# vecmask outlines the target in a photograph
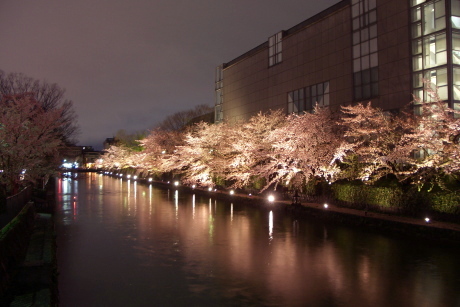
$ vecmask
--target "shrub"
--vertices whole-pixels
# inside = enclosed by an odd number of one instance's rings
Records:
[[[400,187],[379,187],[360,184],[356,182],[344,182],[342,183],[335,183],[332,187],[332,192],[335,199],[348,205],[353,204],[358,208],[367,208],[369,207],[379,209],[385,211],[399,211],[402,205],[404,192]]]
[[[442,213],[453,214],[460,214],[460,195],[455,192],[438,192],[436,193],[427,193],[430,201],[432,210]]]

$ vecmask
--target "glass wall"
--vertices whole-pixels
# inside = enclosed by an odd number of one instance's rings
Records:
[[[419,98],[423,101],[431,101],[431,97],[425,87],[425,83],[428,82],[433,90],[438,90],[439,97],[443,100],[449,102],[450,107],[458,108],[457,103],[460,102],[460,76],[458,75],[460,67],[460,0],[434,0],[430,1],[418,0],[411,0],[412,69],[413,71],[413,93],[415,97]]]

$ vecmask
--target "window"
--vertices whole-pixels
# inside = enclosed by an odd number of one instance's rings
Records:
[[[445,14],[445,0],[440,0],[436,1],[431,1],[427,3],[423,1],[416,4],[423,3],[423,4],[412,8],[411,12],[412,30],[412,37],[414,38],[433,33],[440,30],[445,29],[446,25]]]
[[[456,0],[452,0],[451,3],[451,10],[452,16],[451,18],[452,28],[456,29],[460,29],[460,1]]]
[[[423,80],[429,81],[433,87],[433,91],[437,89],[440,99],[445,100],[449,99],[448,73],[450,73],[446,66],[450,56],[453,64],[460,64],[460,34],[452,32],[452,37],[445,32],[446,26],[446,0],[434,0],[430,1],[412,0],[411,16],[412,26],[412,47],[413,95],[424,101],[432,101],[426,90]],[[452,15],[456,12],[460,15],[460,1],[451,1]],[[447,42],[452,38],[452,52],[447,49]],[[460,21],[452,17],[452,28],[456,28],[455,22]],[[451,96],[456,97],[455,85]]]
[[[355,99],[359,100],[377,96],[378,94],[378,69],[379,68],[375,67],[370,69],[360,71],[354,73],[354,93]]]
[[[294,113],[299,114],[306,112],[311,112],[317,103],[319,107],[329,106],[330,101],[329,94],[329,82],[324,82],[289,92],[287,97],[288,101],[288,114]]]
[[[320,83],[309,87],[311,96],[309,102],[310,110],[314,108],[317,103],[319,107],[322,107],[329,106],[329,82],[323,82],[325,83]]]
[[[414,75],[414,90],[413,94],[417,97],[426,102],[430,102],[431,98],[428,94],[428,92],[424,90],[423,80],[426,80],[430,82],[432,86],[432,90],[436,92],[436,87],[437,89],[440,100],[448,100],[448,87],[447,68],[438,68],[424,71],[423,73],[419,73]]]
[[[288,113],[296,113],[298,114],[303,112],[306,111],[304,90],[303,88],[288,93]]]
[[[413,66],[413,70],[417,71],[442,65],[445,65],[447,62],[446,33],[442,33],[438,35],[433,35],[427,36],[422,39],[419,39],[412,42]]]
[[[353,50],[353,61],[354,83],[354,92],[356,100],[367,99],[378,95],[378,60],[377,23],[376,0],[352,0]]]
[[[215,82],[215,122],[218,123],[222,121],[223,119],[223,111],[222,107],[223,101],[223,65],[219,65],[216,69]]]
[[[460,100],[460,68],[454,68],[454,72],[453,74],[454,78],[453,79],[454,86],[453,92],[454,90],[454,100]]]
[[[282,32],[279,32],[269,38],[269,66],[272,66],[281,62],[282,60]]]
[[[453,64],[460,64],[460,34],[458,33],[453,33],[452,36],[452,48]]]

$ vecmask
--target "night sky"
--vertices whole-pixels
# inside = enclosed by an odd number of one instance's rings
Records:
[[[131,132],[152,128],[167,116],[176,112],[190,109],[199,104],[214,105],[214,68],[222,63],[227,62],[266,41],[268,37],[282,30],[286,30],[339,1],[335,0],[252,0],[213,1],[209,0],[131,0],[127,1],[101,0],[0,0],[0,69],[7,73],[16,72],[50,83],[56,83],[66,90],[66,98],[73,100],[81,132],[78,138],[80,145],[91,145],[100,150],[104,139],[112,136],[121,129]]]

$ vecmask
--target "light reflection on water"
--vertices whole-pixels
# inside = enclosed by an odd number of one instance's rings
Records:
[[[167,190],[89,173],[85,178],[77,180],[59,180],[57,221],[59,280],[60,297],[62,306],[251,306],[460,306],[460,266],[458,262],[459,249],[437,247],[308,220],[297,220],[276,207],[254,208],[232,203],[220,202],[212,198],[186,194],[177,189]]]

